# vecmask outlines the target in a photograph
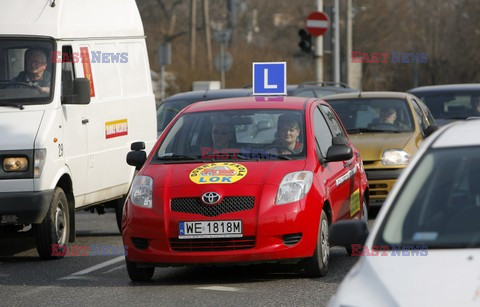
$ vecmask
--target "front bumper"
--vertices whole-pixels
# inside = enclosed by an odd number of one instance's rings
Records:
[[[13,221],[9,218],[9,222],[1,223],[2,219],[0,219],[0,225],[9,224],[20,224],[41,223],[45,217],[49,209],[51,201],[53,196],[54,190],[46,190],[48,191],[32,192],[24,192],[0,193],[0,217],[5,216],[14,216],[15,221]]]
[[[396,169],[365,169],[368,181],[369,187],[369,197],[371,206],[380,205],[384,202],[394,185],[397,179],[403,170],[403,168]]]
[[[124,244],[127,248],[127,257],[129,261],[140,263],[151,266],[171,266],[201,264],[253,263],[260,262],[295,260],[312,256],[315,246],[318,230],[319,217],[322,207],[312,204],[308,206],[305,199],[298,202],[282,205],[267,204],[264,209],[257,201],[254,208],[240,212],[225,213],[213,218],[194,214],[171,212],[168,207],[164,209],[164,214],[158,214],[155,210],[142,208],[133,205],[128,201],[124,213],[122,238]],[[178,239],[178,222],[183,221],[234,220],[242,220],[243,230],[243,238],[215,239],[194,239],[188,240]],[[182,244],[183,251],[175,248],[175,244]],[[187,247],[190,243],[192,247],[189,251]],[[229,246],[227,250],[220,247]]]

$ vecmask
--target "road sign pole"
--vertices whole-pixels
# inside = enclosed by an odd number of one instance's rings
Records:
[[[315,80],[318,81],[323,81],[323,37],[318,35],[315,39],[315,49],[314,54],[315,68]],[[322,10],[323,12],[323,0],[316,0],[316,10],[321,12]]]
[[[334,42],[335,40],[334,49],[334,82],[340,83],[340,41],[339,34],[340,30],[339,23],[339,0],[335,0],[334,5]]]
[[[221,88],[224,89],[225,87],[225,44],[226,43],[222,42],[220,47],[221,61]]]

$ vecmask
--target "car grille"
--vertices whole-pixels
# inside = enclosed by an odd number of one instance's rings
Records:
[[[203,239],[170,239],[170,244],[171,248],[175,251],[183,252],[202,251],[221,251],[236,250],[249,249],[255,247],[255,237],[234,238]]]
[[[171,200],[171,211],[177,212],[199,214],[210,217],[215,216],[226,213],[235,212],[252,209],[254,206],[255,197],[242,196],[240,197],[224,197],[220,203],[216,205],[206,205],[202,202],[200,198],[175,198]]]

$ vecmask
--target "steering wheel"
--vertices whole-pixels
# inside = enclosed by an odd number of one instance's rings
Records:
[[[30,87],[35,89],[40,92],[42,92],[42,90],[40,86],[34,84],[23,82],[9,82],[5,87],[5,88],[9,88],[13,86],[14,85],[19,85],[27,87]]]
[[[295,154],[295,152],[287,147],[282,145],[274,144],[275,145],[271,145],[267,147],[267,150],[270,149],[285,150],[292,154]]]

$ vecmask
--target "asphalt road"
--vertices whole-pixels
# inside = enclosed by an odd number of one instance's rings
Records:
[[[0,239],[0,306],[44,306],[61,305],[82,306],[86,305],[115,306],[135,305],[144,306],[264,306],[293,305],[324,306],[335,292],[340,282],[358,258],[348,256],[343,248],[332,247],[329,272],[326,277],[313,279],[302,277],[294,265],[278,265],[268,264],[244,266],[157,268],[152,281],[148,283],[132,283],[127,274],[123,256],[118,252],[112,255],[92,255],[92,246],[99,244],[103,246],[122,247],[121,237],[116,227],[114,213],[110,212],[100,215],[84,212],[77,212],[76,218],[77,230],[77,239],[74,245],[90,247],[89,256],[70,256],[59,260],[45,261],[39,259],[35,249],[32,235],[27,232],[20,238]]]

